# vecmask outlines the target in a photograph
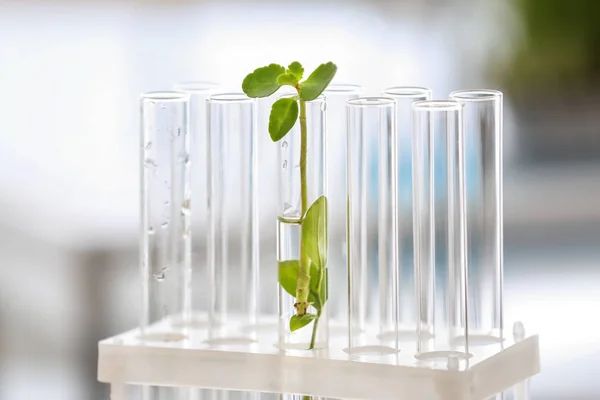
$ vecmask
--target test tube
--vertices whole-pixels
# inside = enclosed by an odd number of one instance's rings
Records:
[[[140,232],[140,265],[142,281],[143,304],[140,326],[142,340],[176,341],[186,339],[186,329],[190,314],[190,295],[189,286],[191,269],[190,224],[189,202],[190,198],[189,181],[190,175],[188,121],[189,94],[171,91],[144,93],[141,98],[141,134],[140,169],[141,177]]]
[[[406,340],[414,341],[416,333],[416,307],[413,248],[413,223],[412,219],[413,211],[412,196],[412,161],[413,103],[420,101],[430,100],[432,93],[430,89],[421,87],[397,86],[385,90],[382,95],[395,99],[396,131],[397,129],[398,189],[397,203],[398,207],[398,249],[399,253],[398,274],[398,323],[399,337],[401,341]]]
[[[418,319],[417,324],[417,358],[422,361],[443,361],[445,366],[451,359],[453,363],[468,359],[466,271],[467,264],[466,243],[464,156],[464,144],[462,128],[462,105],[454,101],[422,101],[414,103],[413,159],[414,249],[415,277]]]
[[[469,340],[472,346],[499,343],[503,338],[503,217],[502,154],[503,94],[495,90],[461,90],[451,93],[450,98],[463,104],[463,119],[466,155],[467,218],[468,224],[467,242],[469,265],[468,273],[469,277],[468,295],[469,299]]]
[[[327,100],[327,176],[329,208],[329,290],[329,299],[330,335],[343,336],[347,334],[347,274],[346,270],[347,260],[346,252],[347,248],[345,219],[346,211],[346,172],[347,128],[346,101],[360,97],[363,90],[361,86],[354,84],[333,83],[328,86],[324,93]]]
[[[207,103],[208,135],[207,140],[209,173],[207,202],[208,224],[207,262],[209,270],[210,303],[209,308],[209,343],[231,345],[247,343],[256,339],[256,328],[258,321],[258,257],[259,231],[257,215],[256,140],[256,101],[241,93],[225,93],[208,96]]]
[[[394,100],[389,98],[366,97],[347,101],[348,134],[347,145],[347,222],[348,266],[348,346],[345,350],[353,358],[391,355],[398,352],[397,317],[398,294],[397,289],[398,244],[397,236],[397,151]]]
[[[513,388],[513,396],[514,400],[531,400],[530,387],[530,381],[529,379],[515,385]],[[526,338],[526,332],[524,326],[522,322],[516,322],[513,326],[513,339],[515,343],[522,341]]]
[[[201,81],[187,81],[174,84],[174,90],[190,94],[190,157],[192,168],[190,179],[190,185],[192,196],[190,204],[191,214],[191,225],[193,233],[192,242],[192,259],[191,304],[192,316],[191,325],[197,327],[203,327],[207,326],[208,296],[209,291],[208,280],[208,270],[206,262],[207,220],[207,184],[208,180],[207,173],[208,169],[207,160],[207,136],[206,101],[207,97],[218,89],[219,85],[213,82]]]
[[[316,260],[309,257],[303,239],[303,232],[310,232],[314,235],[324,238],[328,237],[328,212],[326,178],[326,99],[322,95],[314,100],[304,103],[306,114],[306,129],[304,133],[298,120],[291,130],[276,144],[279,148],[279,165],[280,213],[277,220],[278,302],[278,341],[277,346],[288,354],[304,353],[308,350],[322,349],[329,347],[329,324],[328,309],[329,305],[328,280],[327,239],[322,249],[325,256],[320,259],[321,265],[315,264]],[[297,284],[301,266],[310,267],[309,305],[304,315],[310,316],[307,323],[296,329],[292,329],[292,318],[296,319],[299,313],[297,307]],[[305,225],[307,213],[313,205],[318,206],[323,216],[323,222],[316,225]]]

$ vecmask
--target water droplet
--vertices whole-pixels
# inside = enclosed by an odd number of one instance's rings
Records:
[[[288,143],[287,141],[283,141],[281,145],[282,148],[286,148],[288,147]]]
[[[181,136],[181,128],[178,128],[177,131],[177,135],[178,137]]]
[[[153,274],[154,279],[159,282],[161,282],[165,279],[165,275],[164,271],[162,271],[159,273]]]
[[[166,105],[165,104],[161,104],[161,109],[165,109],[166,107]]]
[[[182,204],[181,213],[186,216],[189,216],[190,214],[190,200],[189,198],[185,198]]]
[[[154,169],[158,167],[155,161],[151,159],[147,159],[144,161],[144,165],[146,168],[150,168]]]
[[[287,164],[288,164],[287,160],[284,160],[282,167],[285,169],[286,167],[287,169]]]
[[[148,230],[148,234],[151,235],[153,235],[155,232],[154,228],[151,225]]]
[[[298,164],[293,167],[296,169],[300,169],[300,164]]]
[[[170,204],[170,202],[169,201],[165,201],[164,204],[164,206],[169,206]]]
[[[168,222],[165,222],[161,224],[161,228],[164,229],[166,229],[167,228],[169,224]]]
[[[178,156],[178,162],[186,164],[190,163],[189,162],[189,155],[187,153],[183,153]]]
[[[148,150],[152,148],[152,143],[151,141],[147,143],[145,147],[146,150]]]
[[[326,106],[326,101],[323,101],[321,104],[321,111],[325,112],[327,107]]]

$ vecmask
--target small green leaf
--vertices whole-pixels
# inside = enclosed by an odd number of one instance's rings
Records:
[[[305,81],[300,84],[300,89],[299,94],[301,99],[305,101],[311,101],[317,98],[326,88],[334,77],[337,70],[337,66],[331,62],[318,66]]]
[[[316,268],[321,269],[325,267],[327,260],[328,241],[327,224],[327,197],[321,196],[310,206],[302,222],[302,235],[301,239],[303,248],[306,254],[315,265]]]
[[[290,319],[290,328],[291,332],[293,332],[307,325],[315,319],[316,315],[307,313],[308,314],[301,315],[303,316],[293,315]]]
[[[277,81],[278,76],[285,73],[285,69],[283,66],[276,64],[270,64],[270,65],[256,69],[245,77],[242,84],[242,89],[246,95],[253,98],[260,97],[266,97],[277,91],[281,85]]]
[[[294,87],[298,84],[298,79],[294,74],[290,73],[286,73],[286,74],[279,75],[277,79],[278,84],[283,85],[289,85]]]
[[[294,61],[288,66],[287,73],[295,75],[298,81],[303,78],[304,69],[300,63],[296,61]]]
[[[285,97],[277,100],[272,106],[272,107],[269,119],[269,131],[272,141],[276,142],[283,138],[293,127],[298,117],[298,102],[293,98],[289,97]]]

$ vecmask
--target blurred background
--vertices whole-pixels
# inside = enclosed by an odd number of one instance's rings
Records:
[[[600,325],[597,320],[600,301],[600,2],[589,0],[444,0],[248,1],[206,0],[186,1],[0,0],[0,353],[0,398],[10,400],[71,400],[108,398],[107,387],[96,380],[97,341],[136,326],[140,301],[137,258],[139,156],[138,101],[140,92],[171,88],[176,81],[210,79],[236,91],[244,75],[261,64],[299,60],[311,71],[318,63],[331,59],[339,65],[338,81],[364,85],[366,94],[377,94],[393,85],[418,85],[433,88],[434,98],[447,98],[450,91],[462,88],[497,88],[505,92],[505,272],[507,321],[523,321],[527,331],[541,334],[542,373],[531,382],[533,399],[600,399]],[[270,199],[261,200],[262,258],[274,258],[274,220],[269,213]],[[266,191],[274,190],[275,148],[261,140],[260,176]],[[263,273],[263,284],[273,278]]]

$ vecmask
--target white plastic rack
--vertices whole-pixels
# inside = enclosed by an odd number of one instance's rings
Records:
[[[275,326],[260,333],[258,342],[206,344],[206,329],[191,330],[186,339],[178,341],[155,341],[139,340],[139,329],[129,331],[99,342],[99,357],[98,376],[100,381],[111,384],[111,400],[126,400],[126,385],[140,385],[208,388],[259,392],[290,393],[341,399],[374,399],[381,400],[405,398],[415,400],[482,400],[524,381],[540,371],[538,336],[527,336],[518,341],[507,339],[502,343],[471,348],[472,357],[467,361],[424,363],[414,359],[414,340],[402,345],[402,350],[397,355],[351,360],[343,350],[346,338],[343,334],[331,339],[329,349],[311,352],[307,355],[281,350],[276,347],[277,330]],[[160,323],[151,327],[151,332],[162,332],[164,327]]]

